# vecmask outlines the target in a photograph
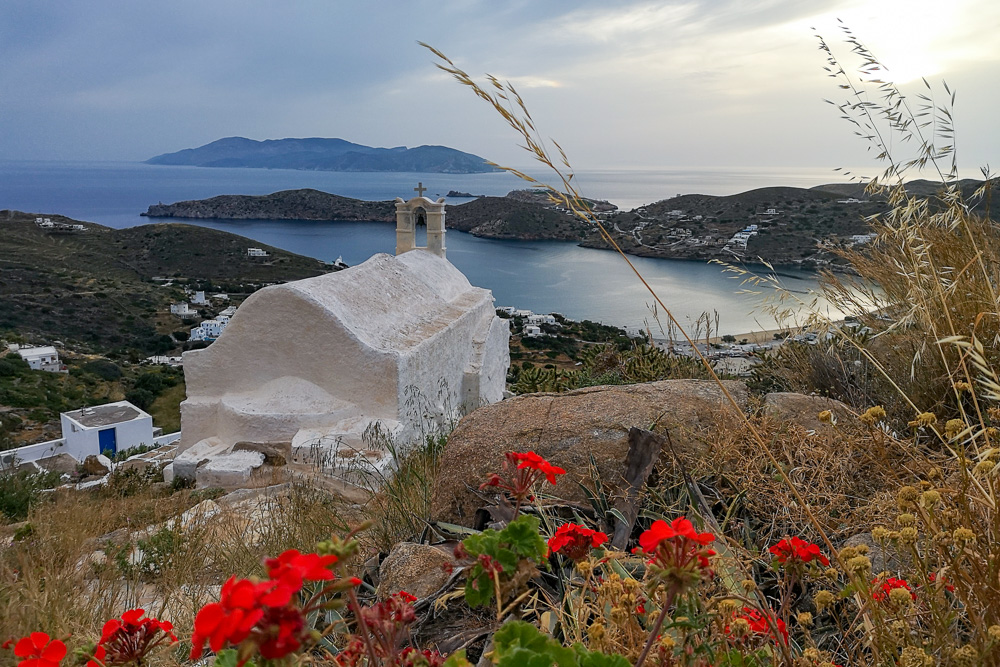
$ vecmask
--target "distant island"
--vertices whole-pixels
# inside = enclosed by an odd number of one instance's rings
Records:
[[[410,172],[462,174],[500,171],[481,157],[444,146],[432,146],[377,148],[354,143],[338,138],[292,138],[258,141],[240,137],[227,137],[199,147],[161,155],[146,160],[146,164],[211,167],[287,169],[325,171],[370,172]]]

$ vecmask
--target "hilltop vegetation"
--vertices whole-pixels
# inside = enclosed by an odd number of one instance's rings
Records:
[[[328,269],[321,262],[264,245],[270,256],[263,261],[246,257],[247,247],[262,244],[225,232],[179,224],[148,225],[118,230],[87,222],[82,233],[57,233],[38,227],[34,222],[35,216],[14,211],[0,211],[0,330],[12,330],[47,341],[57,340],[85,351],[135,351],[142,355],[161,353],[176,346],[169,334],[184,327],[181,321],[167,312],[169,303],[186,299],[180,281],[200,288],[246,295],[266,284],[320,275]],[[152,280],[154,276],[175,281],[169,287]],[[75,222],[61,216],[50,216],[54,222]]]

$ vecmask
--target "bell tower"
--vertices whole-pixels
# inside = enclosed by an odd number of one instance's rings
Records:
[[[445,199],[440,197],[436,202],[422,195],[426,189],[421,182],[415,189],[417,196],[405,202],[402,198],[396,198],[396,256],[414,249],[426,250],[446,259],[445,234]],[[419,223],[425,224],[427,229],[427,246],[416,246],[416,228]]]

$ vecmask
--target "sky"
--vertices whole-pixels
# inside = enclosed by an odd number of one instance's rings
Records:
[[[1000,158],[1000,135],[995,128],[1000,75],[1000,4],[992,0],[695,0],[668,2],[585,0],[284,0],[176,0],[155,3],[132,0],[8,0],[0,4],[0,160],[140,160],[234,135],[260,139],[321,136],[378,146],[441,144],[512,166],[530,164],[516,137],[492,108],[433,66],[436,58],[416,42],[431,43],[477,79],[487,72],[513,84],[523,97],[543,138],[558,140],[576,169],[676,167],[826,167],[873,164],[867,146],[823,99],[844,100],[844,93],[826,73],[815,33],[820,31],[851,71],[859,64],[842,43],[839,18],[890,68],[888,73],[916,110],[926,77],[939,100],[946,99],[941,80],[958,91],[954,113],[959,161],[968,170]],[[907,146],[893,139],[893,152],[905,159]]]

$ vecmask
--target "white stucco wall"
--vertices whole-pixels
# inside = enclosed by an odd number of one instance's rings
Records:
[[[408,397],[418,392],[441,409],[459,410],[467,398],[468,373],[489,369],[488,381],[474,393],[496,400],[502,397],[508,358],[506,321],[497,326],[491,292],[471,286],[465,276],[444,259],[419,249],[396,257],[381,254],[345,271],[259,290],[243,303],[219,339],[206,349],[184,353],[187,398],[182,404],[182,450],[214,436],[232,444],[242,440],[261,442],[290,442],[297,431],[350,422],[363,425],[367,418],[411,423],[405,411]]]

